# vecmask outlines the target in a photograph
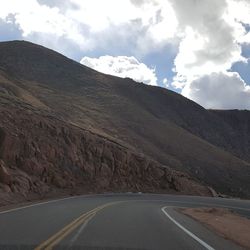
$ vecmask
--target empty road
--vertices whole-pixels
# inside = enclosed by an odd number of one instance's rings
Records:
[[[136,194],[109,194],[105,195],[80,196],[46,202],[6,211],[0,212],[0,249],[107,249],[155,249],[159,250],[164,249],[242,249],[234,244],[218,236],[190,218],[183,215],[174,210],[174,207],[227,207],[235,210],[245,216],[250,217],[250,202],[233,199],[228,199],[167,195]]]

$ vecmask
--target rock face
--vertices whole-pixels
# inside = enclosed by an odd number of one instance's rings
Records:
[[[8,194],[8,196],[18,195],[24,199],[35,197],[40,198],[45,197],[51,192],[55,192],[61,190],[72,194],[92,192],[91,193],[110,191],[123,192],[131,191],[156,192],[164,193],[167,192],[178,192],[187,194],[208,195],[212,194],[208,187],[203,186],[186,174],[171,169],[141,154],[134,152],[127,148],[95,134],[52,118],[48,119],[46,116],[31,113],[26,110],[14,109],[1,109],[0,120],[1,132],[5,134],[1,144],[0,177],[0,190]]]
[[[0,158],[2,162],[0,187],[5,200],[11,201],[10,196],[14,194],[16,200],[27,199],[54,193],[72,193],[117,191],[178,192],[197,194],[211,194],[205,186],[209,186],[219,193],[241,197],[250,197],[250,160],[249,156],[250,136],[250,111],[217,111],[207,110],[180,95],[169,90],[137,83],[128,78],[124,79],[99,73],[44,47],[26,42],[0,42]],[[11,175],[10,184],[8,184],[8,175]]]
[[[0,160],[0,182],[6,185],[10,185],[12,181],[10,180],[12,179],[11,175],[7,169],[3,160]]]

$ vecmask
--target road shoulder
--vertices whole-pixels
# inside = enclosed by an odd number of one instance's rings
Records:
[[[236,213],[224,208],[182,208],[177,210],[199,222],[200,222],[211,230],[215,232],[219,235],[226,239],[231,241],[237,244],[245,249],[250,249],[250,236],[249,238],[250,230],[250,220],[237,214]]]

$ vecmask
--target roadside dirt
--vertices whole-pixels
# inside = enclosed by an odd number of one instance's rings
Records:
[[[239,245],[245,249],[250,249],[250,220],[247,218],[241,216],[236,213],[224,208],[186,208],[184,209],[180,209],[179,211],[186,215],[187,215],[196,220],[207,226],[210,230],[214,231],[224,238],[232,241]]]

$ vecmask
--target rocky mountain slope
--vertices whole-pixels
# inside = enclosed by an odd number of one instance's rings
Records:
[[[46,48],[26,42],[15,41],[0,43],[0,156],[1,162],[0,179],[2,190],[9,190],[8,197],[18,194],[21,198],[39,194],[46,196],[47,190],[77,192],[120,191],[179,192],[208,195],[211,191],[205,186],[211,186],[219,192],[235,196],[250,197],[250,163],[249,150],[250,134],[250,111],[218,111],[206,110],[197,104],[172,91],[135,82],[130,79],[123,79],[99,73]],[[12,180],[6,183],[3,172],[15,177],[22,184],[17,184]],[[23,185],[19,177],[27,183]],[[18,185],[27,189],[16,188]]]
[[[1,136],[0,161],[0,188],[2,190],[0,205],[14,201],[21,201],[24,199],[36,199],[63,194],[100,193],[112,191],[119,192],[137,191],[162,193],[167,192],[178,192],[187,194],[208,195],[212,194],[210,189],[201,185],[191,178],[186,174],[171,169],[142,154],[132,151],[125,147],[119,144],[102,137],[59,120],[46,113],[41,113],[33,110],[28,107],[22,107],[22,104],[16,103],[18,108],[9,106],[4,104],[1,109],[1,128],[0,132]]]

